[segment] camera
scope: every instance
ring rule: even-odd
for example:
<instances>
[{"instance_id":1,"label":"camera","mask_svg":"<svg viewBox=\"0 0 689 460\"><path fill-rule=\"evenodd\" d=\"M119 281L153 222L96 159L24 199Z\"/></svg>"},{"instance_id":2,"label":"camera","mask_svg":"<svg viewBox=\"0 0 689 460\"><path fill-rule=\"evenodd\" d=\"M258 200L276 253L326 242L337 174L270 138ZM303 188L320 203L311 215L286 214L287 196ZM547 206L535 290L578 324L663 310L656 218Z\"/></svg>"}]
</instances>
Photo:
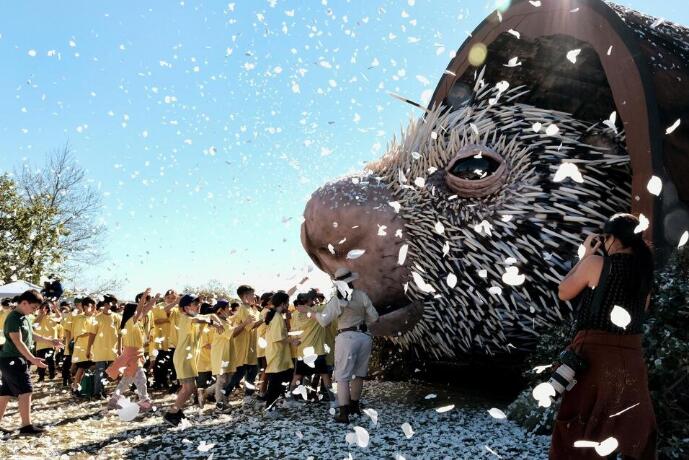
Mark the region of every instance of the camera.
<instances>
[{"instance_id":1,"label":"camera","mask_svg":"<svg viewBox=\"0 0 689 460\"><path fill-rule=\"evenodd\" d=\"M551 375L548 382L554 389L557 397L561 396L564 391L568 391L572 389L576 383L575 376L586 369L587 365L584 359L571 350L567 349L562 352L559 356L560 365Z\"/></svg>"}]
</instances>

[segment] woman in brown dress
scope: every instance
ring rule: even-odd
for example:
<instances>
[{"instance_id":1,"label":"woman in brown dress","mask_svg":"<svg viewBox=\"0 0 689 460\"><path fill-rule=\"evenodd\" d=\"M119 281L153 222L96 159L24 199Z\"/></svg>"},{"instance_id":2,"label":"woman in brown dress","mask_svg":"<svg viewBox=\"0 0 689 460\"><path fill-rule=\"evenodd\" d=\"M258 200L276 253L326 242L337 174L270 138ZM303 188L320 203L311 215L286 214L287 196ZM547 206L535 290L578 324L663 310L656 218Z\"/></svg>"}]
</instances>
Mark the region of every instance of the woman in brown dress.
<instances>
[{"instance_id":1,"label":"woman in brown dress","mask_svg":"<svg viewBox=\"0 0 689 460\"><path fill-rule=\"evenodd\" d=\"M562 300L571 300L580 295L580 302L576 314L576 335L568 348L577 353L587 364L587 368L575 376L577 382L571 390L565 392L556 418L550 451L550 459L564 460L575 459L601 459L594 447L574 447L574 443L579 440L602 442L612 437L606 444L618 446L608 458L637 459L656 459L656 423L648 386L647 371L642 351L643 323L649 306L654 264L651 249L636 230L640 221L631 214L615 214L604 226L601 235L590 235L584 243L586 252L579 262L562 281L559 287L559 295ZM595 288L600 283L603 290L599 302L593 302ZM605 256L596 255L600 249Z\"/></svg>"}]
</instances>

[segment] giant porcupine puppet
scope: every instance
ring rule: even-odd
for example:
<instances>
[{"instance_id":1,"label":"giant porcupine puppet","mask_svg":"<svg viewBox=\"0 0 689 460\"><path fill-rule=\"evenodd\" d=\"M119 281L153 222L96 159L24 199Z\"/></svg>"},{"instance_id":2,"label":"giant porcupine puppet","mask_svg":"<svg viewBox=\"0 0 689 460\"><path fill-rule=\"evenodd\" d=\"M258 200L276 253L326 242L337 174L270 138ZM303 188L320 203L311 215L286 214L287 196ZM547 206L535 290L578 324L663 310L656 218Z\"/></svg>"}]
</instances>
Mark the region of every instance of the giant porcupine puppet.
<instances>
[{"instance_id":1,"label":"giant porcupine puppet","mask_svg":"<svg viewBox=\"0 0 689 460\"><path fill-rule=\"evenodd\" d=\"M491 355L530 350L542 329L572 317L572 304L558 300L556 287L575 259L580 242L615 212L642 213L649 223L645 236L654 241L660 262L689 227L689 29L598 0L523 0L489 16L460 48L441 79L423 118L411 122L399 140L393 140L384 156L359 175L343 178L318 188L307 205L302 228L302 244L318 267L331 274L343 266L359 273L358 287L368 292L381 315L373 333L390 337L424 356L445 360L478 353ZM366 250L360 258L347 257L352 249ZM647 186L651 180L662 183L662 191Z\"/></svg>"}]
</instances>

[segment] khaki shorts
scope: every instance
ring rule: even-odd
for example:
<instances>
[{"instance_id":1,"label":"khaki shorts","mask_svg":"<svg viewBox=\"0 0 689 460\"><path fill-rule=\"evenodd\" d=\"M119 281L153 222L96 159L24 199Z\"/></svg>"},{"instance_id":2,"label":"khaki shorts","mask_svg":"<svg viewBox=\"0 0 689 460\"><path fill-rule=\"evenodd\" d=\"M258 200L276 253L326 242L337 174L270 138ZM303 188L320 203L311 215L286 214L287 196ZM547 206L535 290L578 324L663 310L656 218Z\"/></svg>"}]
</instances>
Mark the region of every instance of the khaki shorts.
<instances>
[{"instance_id":1,"label":"khaki shorts","mask_svg":"<svg viewBox=\"0 0 689 460\"><path fill-rule=\"evenodd\" d=\"M357 377L361 378L368 376L368 367L372 346L372 339L370 335L361 332L353 331L348 331L337 335L335 341L335 366L333 376L334 382L341 382L348 381Z\"/></svg>"}]
</instances>

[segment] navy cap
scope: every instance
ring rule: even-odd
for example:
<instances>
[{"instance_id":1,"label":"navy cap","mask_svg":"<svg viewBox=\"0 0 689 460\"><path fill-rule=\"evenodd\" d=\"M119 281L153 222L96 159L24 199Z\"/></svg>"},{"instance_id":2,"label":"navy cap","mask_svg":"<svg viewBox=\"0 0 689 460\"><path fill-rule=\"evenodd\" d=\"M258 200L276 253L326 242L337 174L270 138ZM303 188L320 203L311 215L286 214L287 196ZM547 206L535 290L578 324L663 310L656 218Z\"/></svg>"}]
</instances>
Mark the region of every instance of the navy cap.
<instances>
[{"instance_id":1,"label":"navy cap","mask_svg":"<svg viewBox=\"0 0 689 460\"><path fill-rule=\"evenodd\" d=\"M198 298L194 295L186 294L180 299L179 303L179 307L183 309L198 300Z\"/></svg>"}]
</instances>

